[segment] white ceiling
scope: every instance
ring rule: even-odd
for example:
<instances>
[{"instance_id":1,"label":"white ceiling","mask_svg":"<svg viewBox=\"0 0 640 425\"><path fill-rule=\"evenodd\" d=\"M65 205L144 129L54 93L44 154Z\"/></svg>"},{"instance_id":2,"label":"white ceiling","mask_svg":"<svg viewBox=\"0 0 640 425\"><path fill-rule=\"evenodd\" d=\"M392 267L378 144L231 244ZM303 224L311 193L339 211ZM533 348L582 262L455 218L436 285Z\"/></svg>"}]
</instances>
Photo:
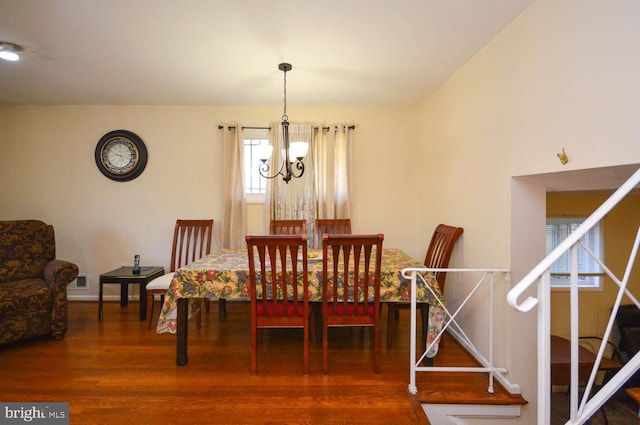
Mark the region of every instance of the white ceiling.
<instances>
[{"instance_id":1,"label":"white ceiling","mask_svg":"<svg viewBox=\"0 0 640 425\"><path fill-rule=\"evenodd\" d=\"M414 106L426 98L534 1L523 0L208 0L0 0L0 40L20 44L25 48L24 60L16 63L0 61L0 104L149 104L242 106L281 105L283 76L277 67L280 62L290 62L294 69L287 74L288 106Z\"/></svg>"}]
</instances>

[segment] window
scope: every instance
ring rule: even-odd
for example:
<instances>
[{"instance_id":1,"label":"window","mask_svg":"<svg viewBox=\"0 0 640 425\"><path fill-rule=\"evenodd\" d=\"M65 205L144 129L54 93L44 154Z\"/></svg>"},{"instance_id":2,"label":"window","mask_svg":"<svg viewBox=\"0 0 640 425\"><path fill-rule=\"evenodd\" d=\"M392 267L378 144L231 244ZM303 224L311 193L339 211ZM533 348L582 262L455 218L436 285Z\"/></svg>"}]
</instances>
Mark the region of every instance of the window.
<instances>
[{"instance_id":1,"label":"window","mask_svg":"<svg viewBox=\"0 0 640 425\"><path fill-rule=\"evenodd\" d=\"M546 251L548 255L554 249L585 220L582 218L564 218L547 218L546 231ZM578 257L578 283L580 288L600 289L601 285L601 275L603 274L598 263L591 257L580 244L577 251ZM568 250L551 266L551 288L568 288L570 284L569 269L569 258L570 252ZM603 235L601 229L601 223L597 223L588 233L583 236L582 241L601 261L604 259L604 246Z\"/></svg>"},{"instance_id":2,"label":"window","mask_svg":"<svg viewBox=\"0 0 640 425\"><path fill-rule=\"evenodd\" d=\"M244 143L244 164L245 194L248 202L263 202L266 191L266 179L259 174L259 169L261 162L259 158L260 147L269 144L268 133L268 129L258 129L245 132Z\"/></svg>"}]
</instances>

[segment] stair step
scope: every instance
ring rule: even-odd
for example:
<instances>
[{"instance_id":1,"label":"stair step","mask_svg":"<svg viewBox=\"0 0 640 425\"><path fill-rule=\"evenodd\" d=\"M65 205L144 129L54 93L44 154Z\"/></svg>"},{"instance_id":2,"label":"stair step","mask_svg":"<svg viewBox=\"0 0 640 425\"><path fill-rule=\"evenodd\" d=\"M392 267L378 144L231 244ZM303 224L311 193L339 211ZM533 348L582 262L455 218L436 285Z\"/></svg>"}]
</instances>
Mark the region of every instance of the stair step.
<instances>
[{"instance_id":1,"label":"stair step","mask_svg":"<svg viewBox=\"0 0 640 425\"><path fill-rule=\"evenodd\" d=\"M510 394L503 390L490 393L485 390L467 391L457 391L425 390L421 391L416 394L417 401L422 404L474 404L497 405L523 405L528 403L520 394Z\"/></svg>"}]
</instances>

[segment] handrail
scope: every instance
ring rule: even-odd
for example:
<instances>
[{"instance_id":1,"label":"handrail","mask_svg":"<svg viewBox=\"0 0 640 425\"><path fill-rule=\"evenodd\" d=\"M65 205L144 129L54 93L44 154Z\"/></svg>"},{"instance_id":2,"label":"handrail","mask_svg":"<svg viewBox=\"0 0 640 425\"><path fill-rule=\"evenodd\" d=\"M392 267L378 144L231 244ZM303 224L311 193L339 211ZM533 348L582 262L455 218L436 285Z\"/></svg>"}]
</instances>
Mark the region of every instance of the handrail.
<instances>
[{"instance_id":1,"label":"handrail","mask_svg":"<svg viewBox=\"0 0 640 425\"><path fill-rule=\"evenodd\" d=\"M508 303L514 308L522 312L527 312L537 305L539 299L529 296L522 303L518 304L518 298L542 276L552 265L556 260L574 245L597 223L619 203L634 187L640 183L640 168L604 202L601 206L564 240L546 257L513 287L509 292L507 296Z\"/></svg>"}]
</instances>

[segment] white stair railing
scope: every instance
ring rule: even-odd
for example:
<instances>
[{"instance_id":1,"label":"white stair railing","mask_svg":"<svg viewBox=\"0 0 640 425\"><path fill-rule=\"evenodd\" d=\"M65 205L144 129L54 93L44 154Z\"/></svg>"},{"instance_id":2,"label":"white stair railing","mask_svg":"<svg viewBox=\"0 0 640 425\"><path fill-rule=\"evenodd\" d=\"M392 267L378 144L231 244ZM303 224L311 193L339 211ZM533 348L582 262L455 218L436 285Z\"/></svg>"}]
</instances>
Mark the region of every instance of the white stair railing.
<instances>
[{"instance_id":1,"label":"white stair railing","mask_svg":"<svg viewBox=\"0 0 640 425\"><path fill-rule=\"evenodd\" d=\"M412 394L417 394L416 377L416 372L483 372L489 374L488 392L493 393L494 389L493 383L496 376L501 381L502 374L507 372L506 368L496 367L494 363L494 333L495 325L494 321L495 301L494 297L495 275L499 273L505 276L504 282L508 281L509 271L504 269L462 269L448 268L444 269L432 268L407 268L402 271L404 278L411 278L411 289L410 372L410 382L408 388ZM456 320L458 315L480 288L488 285L490 294L489 299L488 353L483 354L471 340ZM453 313L448 310L424 279L423 274L436 272L457 273L472 273L481 274L480 278L466 297ZM417 310L416 303L417 285L421 285L433 294L438 304L429 307L441 311L444 319L444 325L435 338L427 344L423 353L418 358L417 353L416 330L416 316ZM472 367L448 367L420 366L425 357L435 348L443 334L447 330L471 353L482 366Z\"/></svg>"},{"instance_id":2,"label":"white stair railing","mask_svg":"<svg viewBox=\"0 0 640 425\"><path fill-rule=\"evenodd\" d=\"M627 289L628 281L640 242L640 228L631 252L624 277L619 280L581 241L584 235L607 214L635 187L640 183L640 170L638 170L588 218L520 281L507 295L507 301L514 308L523 312L529 311L537 305L538 309L538 415L538 423L549 425L550 421L551 387L550 364L550 269L554 262L566 252L570 251L570 345L571 357L570 380L570 416L567 424L583 424L610 398L615 394L640 366L640 353L638 353L595 394L589 398L604 353L605 343L599 349L582 400L578 406L579 313L577 249L580 244L619 288L603 338L604 342L609 339L622 297L626 294L640 309L640 303ZM522 302L517 301L529 288L537 284L537 298L529 296Z\"/></svg>"}]
</instances>

